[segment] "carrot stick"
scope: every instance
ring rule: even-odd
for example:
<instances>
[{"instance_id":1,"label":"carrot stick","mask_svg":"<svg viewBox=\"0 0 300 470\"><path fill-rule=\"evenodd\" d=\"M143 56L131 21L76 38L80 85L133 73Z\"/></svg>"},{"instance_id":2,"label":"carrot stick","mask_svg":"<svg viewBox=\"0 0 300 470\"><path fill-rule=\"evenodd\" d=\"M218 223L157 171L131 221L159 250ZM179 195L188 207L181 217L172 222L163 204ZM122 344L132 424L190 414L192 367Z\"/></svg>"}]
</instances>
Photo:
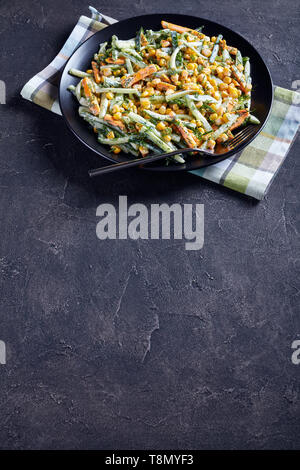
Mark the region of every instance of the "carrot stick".
<instances>
[{"instance_id":1,"label":"carrot stick","mask_svg":"<svg viewBox=\"0 0 300 470\"><path fill-rule=\"evenodd\" d=\"M92 61L91 64L92 64L92 68L95 80L96 83L100 83L100 75L98 67L96 62L94 61Z\"/></svg>"},{"instance_id":2,"label":"carrot stick","mask_svg":"<svg viewBox=\"0 0 300 470\"><path fill-rule=\"evenodd\" d=\"M239 117L234 123L231 127L230 130L232 130L242 125L247 118L249 117L249 113L248 110L241 110L239 111L238 111L240 115Z\"/></svg>"},{"instance_id":3,"label":"carrot stick","mask_svg":"<svg viewBox=\"0 0 300 470\"><path fill-rule=\"evenodd\" d=\"M176 86L165 82L161 82L156 85L157 89L161 91L174 90L174 91L176 90Z\"/></svg>"},{"instance_id":4,"label":"carrot stick","mask_svg":"<svg viewBox=\"0 0 300 470\"><path fill-rule=\"evenodd\" d=\"M237 68L236 66L232 66L232 68L233 74L235 78L238 82L242 91L245 92L249 91L247 87L247 84L243 76Z\"/></svg>"},{"instance_id":5,"label":"carrot stick","mask_svg":"<svg viewBox=\"0 0 300 470\"><path fill-rule=\"evenodd\" d=\"M141 44L142 46L146 46L148 43L148 41L146 37L142 32L141 34Z\"/></svg>"},{"instance_id":6,"label":"carrot stick","mask_svg":"<svg viewBox=\"0 0 300 470\"><path fill-rule=\"evenodd\" d=\"M120 128L121 130L125 130L125 126L123 122L122 121L113 119L111 115L107 114L104 116L104 120L106 121L113 126Z\"/></svg>"},{"instance_id":7,"label":"carrot stick","mask_svg":"<svg viewBox=\"0 0 300 470\"><path fill-rule=\"evenodd\" d=\"M149 66L141 69L129 78L125 79L121 82L124 87L130 87L137 82L156 72L157 70L156 66L153 64Z\"/></svg>"},{"instance_id":8,"label":"carrot stick","mask_svg":"<svg viewBox=\"0 0 300 470\"><path fill-rule=\"evenodd\" d=\"M121 65L125 64L125 59L123 58L119 58L115 60L112 59L112 58L109 58L105 59L107 63L117 65Z\"/></svg>"},{"instance_id":9,"label":"carrot stick","mask_svg":"<svg viewBox=\"0 0 300 470\"><path fill-rule=\"evenodd\" d=\"M161 80L168 83L171 83L171 81L167 75L166 74L162 74L164 75L161 75Z\"/></svg>"},{"instance_id":10,"label":"carrot stick","mask_svg":"<svg viewBox=\"0 0 300 470\"><path fill-rule=\"evenodd\" d=\"M235 55L237 54L237 48L230 46L226 45L226 48L230 54Z\"/></svg>"},{"instance_id":11,"label":"carrot stick","mask_svg":"<svg viewBox=\"0 0 300 470\"><path fill-rule=\"evenodd\" d=\"M198 146L196 145L199 145L199 141L195 135L191 132L189 132L187 128L182 124L180 122L176 122L174 126L175 126L175 128L181 135L183 139L187 144L189 148L193 148Z\"/></svg>"},{"instance_id":12,"label":"carrot stick","mask_svg":"<svg viewBox=\"0 0 300 470\"><path fill-rule=\"evenodd\" d=\"M90 110L94 115L98 115L100 111L100 107L97 99L95 95L92 93L90 85L90 80L86 76L82 81L83 88L85 96L88 101Z\"/></svg>"},{"instance_id":13,"label":"carrot stick","mask_svg":"<svg viewBox=\"0 0 300 470\"><path fill-rule=\"evenodd\" d=\"M205 35L201 33L190 28L185 27L178 25L173 24L165 21L161 21L161 24L164 29L170 29L171 31L175 31L181 34L185 32L189 32L193 34L199 36L197 37L203 38L204 36Z\"/></svg>"}]
</instances>

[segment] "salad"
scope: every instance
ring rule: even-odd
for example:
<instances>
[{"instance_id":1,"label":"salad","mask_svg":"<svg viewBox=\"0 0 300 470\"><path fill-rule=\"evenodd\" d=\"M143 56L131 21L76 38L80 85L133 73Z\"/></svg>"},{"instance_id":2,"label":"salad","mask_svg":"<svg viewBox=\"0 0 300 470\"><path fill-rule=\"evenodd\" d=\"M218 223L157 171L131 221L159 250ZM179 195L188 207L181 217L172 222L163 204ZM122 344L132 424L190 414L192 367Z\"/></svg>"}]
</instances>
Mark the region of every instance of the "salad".
<instances>
[{"instance_id":1,"label":"salad","mask_svg":"<svg viewBox=\"0 0 300 470\"><path fill-rule=\"evenodd\" d=\"M90 69L83 71L72 69L68 72L81 79L76 86L72 85L68 88L75 96L79 103L79 115L92 126L99 143L109 146L114 155L123 152L139 157L144 157L149 154L173 151L182 148L200 148L210 150L213 154L219 145L226 146L226 142L233 138L233 130L249 122L259 125L259 120L250 114L252 86L250 72L250 62L248 57L243 57L237 48L227 44L222 35L210 37L202 33L202 28L192 29L162 21L162 29L158 31L140 29L135 38L121 41L117 36L112 36L111 41L100 44L99 51L94 55ZM179 163L184 163L183 157L179 154L171 158Z\"/></svg>"}]
</instances>

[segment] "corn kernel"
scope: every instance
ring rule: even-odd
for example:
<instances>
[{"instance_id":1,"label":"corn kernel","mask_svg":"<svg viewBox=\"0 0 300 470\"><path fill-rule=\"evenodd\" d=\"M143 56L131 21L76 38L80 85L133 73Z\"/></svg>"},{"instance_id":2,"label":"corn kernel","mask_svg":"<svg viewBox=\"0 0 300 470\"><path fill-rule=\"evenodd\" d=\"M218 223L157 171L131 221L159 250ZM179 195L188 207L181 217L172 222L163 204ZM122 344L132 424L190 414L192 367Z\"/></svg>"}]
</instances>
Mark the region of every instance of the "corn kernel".
<instances>
[{"instance_id":1,"label":"corn kernel","mask_svg":"<svg viewBox=\"0 0 300 470\"><path fill-rule=\"evenodd\" d=\"M149 86L148 88L147 86L148 96L153 96L154 95L154 91L155 91L153 87Z\"/></svg>"},{"instance_id":2,"label":"corn kernel","mask_svg":"<svg viewBox=\"0 0 300 470\"><path fill-rule=\"evenodd\" d=\"M171 136L169 135L165 135L164 137L163 135L163 140L166 142L170 142L171 140Z\"/></svg>"},{"instance_id":3,"label":"corn kernel","mask_svg":"<svg viewBox=\"0 0 300 470\"><path fill-rule=\"evenodd\" d=\"M187 66L187 67L189 70L193 70L196 71L197 67L197 63L193 62L190 62Z\"/></svg>"},{"instance_id":4,"label":"corn kernel","mask_svg":"<svg viewBox=\"0 0 300 470\"><path fill-rule=\"evenodd\" d=\"M222 99L223 98L227 98L229 95L227 91L225 90L221 92Z\"/></svg>"},{"instance_id":5,"label":"corn kernel","mask_svg":"<svg viewBox=\"0 0 300 470\"><path fill-rule=\"evenodd\" d=\"M167 96L174 93L174 90L170 89L168 89L165 93L166 97Z\"/></svg>"},{"instance_id":6,"label":"corn kernel","mask_svg":"<svg viewBox=\"0 0 300 470\"><path fill-rule=\"evenodd\" d=\"M120 112L120 108L117 104L115 105L114 105L112 109L112 113L115 114L119 112Z\"/></svg>"},{"instance_id":7,"label":"corn kernel","mask_svg":"<svg viewBox=\"0 0 300 470\"><path fill-rule=\"evenodd\" d=\"M227 123L229 121L230 117L230 113L225 113L222 117L224 123Z\"/></svg>"},{"instance_id":8,"label":"corn kernel","mask_svg":"<svg viewBox=\"0 0 300 470\"><path fill-rule=\"evenodd\" d=\"M228 67L224 67L223 71L223 75L226 76L230 76L231 74L231 72L229 68Z\"/></svg>"},{"instance_id":9,"label":"corn kernel","mask_svg":"<svg viewBox=\"0 0 300 470\"><path fill-rule=\"evenodd\" d=\"M106 98L110 100L113 99L114 96L113 93L109 92L107 93L106 94Z\"/></svg>"},{"instance_id":10,"label":"corn kernel","mask_svg":"<svg viewBox=\"0 0 300 470\"><path fill-rule=\"evenodd\" d=\"M223 68L222 66L218 66L216 69L217 72L220 76L222 74L224 69Z\"/></svg>"},{"instance_id":11,"label":"corn kernel","mask_svg":"<svg viewBox=\"0 0 300 470\"><path fill-rule=\"evenodd\" d=\"M152 80L151 85L154 86L158 85L161 81L160 78L154 78L156 79Z\"/></svg>"},{"instance_id":12,"label":"corn kernel","mask_svg":"<svg viewBox=\"0 0 300 470\"><path fill-rule=\"evenodd\" d=\"M159 122L156 126L157 130L161 131L165 129L166 126L164 122Z\"/></svg>"},{"instance_id":13,"label":"corn kernel","mask_svg":"<svg viewBox=\"0 0 300 470\"><path fill-rule=\"evenodd\" d=\"M186 80L188 77L188 72L185 70L184 69L181 73L181 80Z\"/></svg>"},{"instance_id":14,"label":"corn kernel","mask_svg":"<svg viewBox=\"0 0 300 470\"><path fill-rule=\"evenodd\" d=\"M159 60L159 65L162 67L166 65L166 59L163 58Z\"/></svg>"},{"instance_id":15,"label":"corn kernel","mask_svg":"<svg viewBox=\"0 0 300 470\"><path fill-rule=\"evenodd\" d=\"M216 120L218 116L217 113L213 113L210 115L210 119L213 121L215 121Z\"/></svg>"},{"instance_id":16,"label":"corn kernel","mask_svg":"<svg viewBox=\"0 0 300 470\"><path fill-rule=\"evenodd\" d=\"M206 60L200 57L197 59L197 63L200 65L204 66L206 62L204 61Z\"/></svg>"},{"instance_id":17,"label":"corn kernel","mask_svg":"<svg viewBox=\"0 0 300 470\"><path fill-rule=\"evenodd\" d=\"M210 57L212 53L212 51L210 49L206 48L205 47L202 51L202 54L206 57Z\"/></svg>"},{"instance_id":18,"label":"corn kernel","mask_svg":"<svg viewBox=\"0 0 300 470\"><path fill-rule=\"evenodd\" d=\"M91 74L93 73L93 70L92 69L88 69L87 71L86 69L86 73Z\"/></svg>"},{"instance_id":19,"label":"corn kernel","mask_svg":"<svg viewBox=\"0 0 300 470\"><path fill-rule=\"evenodd\" d=\"M115 136L113 131L110 131L107 135L106 137L109 139L114 139Z\"/></svg>"},{"instance_id":20,"label":"corn kernel","mask_svg":"<svg viewBox=\"0 0 300 470\"><path fill-rule=\"evenodd\" d=\"M141 100L141 107L145 109L149 109L151 104L149 99L143 99L145 100Z\"/></svg>"},{"instance_id":21,"label":"corn kernel","mask_svg":"<svg viewBox=\"0 0 300 470\"><path fill-rule=\"evenodd\" d=\"M112 149L113 149L113 153L116 154L120 153L121 152L121 148L117 146L113 146Z\"/></svg>"},{"instance_id":22,"label":"corn kernel","mask_svg":"<svg viewBox=\"0 0 300 470\"><path fill-rule=\"evenodd\" d=\"M147 148L141 145L139 147L139 151L142 155L144 157L149 153Z\"/></svg>"},{"instance_id":23,"label":"corn kernel","mask_svg":"<svg viewBox=\"0 0 300 470\"><path fill-rule=\"evenodd\" d=\"M200 126L202 125L198 126L197 124L198 130L202 135L203 133L204 135L205 131L203 127ZM199 122L198 120L197 122Z\"/></svg>"},{"instance_id":24,"label":"corn kernel","mask_svg":"<svg viewBox=\"0 0 300 470\"><path fill-rule=\"evenodd\" d=\"M231 78L229 76L225 76L223 80L224 83L226 84L230 84L231 82Z\"/></svg>"},{"instance_id":25,"label":"corn kernel","mask_svg":"<svg viewBox=\"0 0 300 470\"><path fill-rule=\"evenodd\" d=\"M216 38L217 39L214 35L212 38L211 36L211 42L216 42Z\"/></svg>"},{"instance_id":26,"label":"corn kernel","mask_svg":"<svg viewBox=\"0 0 300 470\"><path fill-rule=\"evenodd\" d=\"M162 105L161 105L159 109L159 113L161 114L165 114L166 112L166 106Z\"/></svg>"},{"instance_id":27,"label":"corn kernel","mask_svg":"<svg viewBox=\"0 0 300 470\"><path fill-rule=\"evenodd\" d=\"M156 55L156 50L152 48L150 49L149 50L149 56L152 57Z\"/></svg>"},{"instance_id":28,"label":"corn kernel","mask_svg":"<svg viewBox=\"0 0 300 470\"><path fill-rule=\"evenodd\" d=\"M234 85L232 84L231 83L228 87L228 91L231 96L235 97L236 91L237 91Z\"/></svg>"},{"instance_id":29,"label":"corn kernel","mask_svg":"<svg viewBox=\"0 0 300 470\"><path fill-rule=\"evenodd\" d=\"M202 73L198 76L198 80L197 81L201 83L205 83L207 79L206 75L203 73Z\"/></svg>"},{"instance_id":30,"label":"corn kernel","mask_svg":"<svg viewBox=\"0 0 300 470\"><path fill-rule=\"evenodd\" d=\"M112 71L111 68L107 67L105 68L104 68L102 72L104 76L108 77L112 75Z\"/></svg>"},{"instance_id":31,"label":"corn kernel","mask_svg":"<svg viewBox=\"0 0 300 470\"><path fill-rule=\"evenodd\" d=\"M219 86L219 88L221 91L226 90L228 89L228 85L225 83L221 83Z\"/></svg>"},{"instance_id":32,"label":"corn kernel","mask_svg":"<svg viewBox=\"0 0 300 470\"><path fill-rule=\"evenodd\" d=\"M219 98L221 97L219 92L218 91L214 91L212 94L213 97L217 100L221 99Z\"/></svg>"},{"instance_id":33,"label":"corn kernel","mask_svg":"<svg viewBox=\"0 0 300 470\"><path fill-rule=\"evenodd\" d=\"M118 120L120 120L122 118L122 114L120 112L116 112L118 113L113 114L113 119Z\"/></svg>"},{"instance_id":34,"label":"corn kernel","mask_svg":"<svg viewBox=\"0 0 300 470\"><path fill-rule=\"evenodd\" d=\"M215 146L216 144L216 142L214 140L210 139L209 139L207 143L207 147L212 150Z\"/></svg>"},{"instance_id":35,"label":"corn kernel","mask_svg":"<svg viewBox=\"0 0 300 470\"><path fill-rule=\"evenodd\" d=\"M241 72L245 69L244 68L242 64L238 64L237 67L240 72Z\"/></svg>"},{"instance_id":36,"label":"corn kernel","mask_svg":"<svg viewBox=\"0 0 300 470\"><path fill-rule=\"evenodd\" d=\"M142 97L148 97L149 95L148 90L146 90L142 92Z\"/></svg>"},{"instance_id":37,"label":"corn kernel","mask_svg":"<svg viewBox=\"0 0 300 470\"><path fill-rule=\"evenodd\" d=\"M170 80L171 78L171 81L175 84L177 84L179 77L178 73L171 75Z\"/></svg>"},{"instance_id":38,"label":"corn kernel","mask_svg":"<svg viewBox=\"0 0 300 470\"><path fill-rule=\"evenodd\" d=\"M224 133L222 133L218 138L217 140L219 143L224 142L227 140L228 140L228 136Z\"/></svg>"}]
</instances>

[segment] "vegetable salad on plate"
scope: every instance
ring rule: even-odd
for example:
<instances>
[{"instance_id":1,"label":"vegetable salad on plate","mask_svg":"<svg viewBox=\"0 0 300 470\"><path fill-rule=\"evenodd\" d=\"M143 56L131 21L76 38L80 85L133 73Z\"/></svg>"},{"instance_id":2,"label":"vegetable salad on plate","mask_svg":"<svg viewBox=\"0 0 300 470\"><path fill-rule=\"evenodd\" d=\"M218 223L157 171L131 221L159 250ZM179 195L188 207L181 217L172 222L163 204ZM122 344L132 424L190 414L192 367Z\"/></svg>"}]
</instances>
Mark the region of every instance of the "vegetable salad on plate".
<instances>
[{"instance_id":1,"label":"vegetable salad on plate","mask_svg":"<svg viewBox=\"0 0 300 470\"><path fill-rule=\"evenodd\" d=\"M250 114L252 86L250 72L250 62L248 57L243 57L237 48L227 44L222 35L210 37L205 35L200 28L194 30L162 21L162 29L158 31L140 29L135 38L127 40L120 40L114 35L109 42L102 43L91 64L90 69L83 71L72 69L68 72L81 79L76 86L71 85L69 89L79 101L79 115L92 126L100 144L109 145L114 155L122 151L137 157L144 157L149 154L173 151L182 148L200 148L210 150L213 154L219 146L226 146L226 142L233 138L233 130L249 122L259 124L259 120ZM171 158L179 163L184 163L183 157L178 154Z\"/></svg>"}]
</instances>

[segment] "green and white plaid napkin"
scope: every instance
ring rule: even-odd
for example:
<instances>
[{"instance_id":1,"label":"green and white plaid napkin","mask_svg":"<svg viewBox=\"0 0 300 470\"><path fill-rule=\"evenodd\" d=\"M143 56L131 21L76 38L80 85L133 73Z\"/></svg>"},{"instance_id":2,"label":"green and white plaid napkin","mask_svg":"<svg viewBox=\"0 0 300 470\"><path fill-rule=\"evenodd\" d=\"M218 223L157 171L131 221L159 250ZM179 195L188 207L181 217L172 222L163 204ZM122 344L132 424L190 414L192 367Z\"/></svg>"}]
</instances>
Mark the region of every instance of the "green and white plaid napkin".
<instances>
[{"instance_id":1,"label":"green and white plaid napkin","mask_svg":"<svg viewBox=\"0 0 300 470\"><path fill-rule=\"evenodd\" d=\"M275 86L274 101L270 117L263 131L241 152L221 162L202 169L191 172L204 178L260 200L265 196L270 185L285 159L299 129L300 119L300 94ZM97 12L94 8L90 7L92 18L81 16L78 22L61 50L50 64L26 83L21 92L22 97L58 114L61 114L58 99L58 86L61 72L66 62L77 47L84 41L96 32L106 27L106 23L111 24L118 21Z\"/></svg>"}]
</instances>

